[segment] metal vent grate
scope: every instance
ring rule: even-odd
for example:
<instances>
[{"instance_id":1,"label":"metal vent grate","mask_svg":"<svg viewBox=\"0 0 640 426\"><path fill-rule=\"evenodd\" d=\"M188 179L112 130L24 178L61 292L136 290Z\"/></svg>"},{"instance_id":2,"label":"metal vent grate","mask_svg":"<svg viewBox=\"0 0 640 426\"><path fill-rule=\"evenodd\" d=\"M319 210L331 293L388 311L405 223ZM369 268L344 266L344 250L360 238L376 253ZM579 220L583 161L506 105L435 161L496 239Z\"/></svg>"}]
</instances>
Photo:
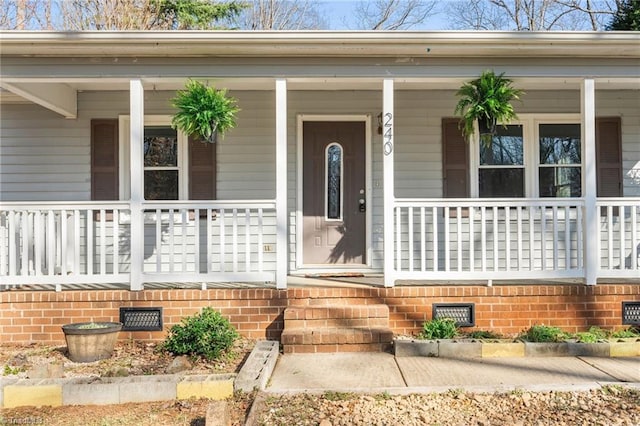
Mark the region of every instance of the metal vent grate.
<instances>
[{"instance_id":1,"label":"metal vent grate","mask_svg":"<svg viewBox=\"0 0 640 426\"><path fill-rule=\"evenodd\" d=\"M432 318L436 319L445 318L451 318L456 321L456 325L460 327L473 327L475 324L474 305L473 303L457 304L446 304L433 304Z\"/></svg>"},{"instance_id":2,"label":"metal vent grate","mask_svg":"<svg viewBox=\"0 0 640 426\"><path fill-rule=\"evenodd\" d=\"M640 325L640 302L622 302L622 324L629 325Z\"/></svg>"},{"instance_id":3,"label":"metal vent grate","mask_svg":"<svg viewBox=\"0 0 640 426\"><path fill-rule=\"evenodd\" d=\"M163 327L162 314L162 307L120 307L120 321L123 325L122 331L162 331Z\"/></svg>"}]
</instances>

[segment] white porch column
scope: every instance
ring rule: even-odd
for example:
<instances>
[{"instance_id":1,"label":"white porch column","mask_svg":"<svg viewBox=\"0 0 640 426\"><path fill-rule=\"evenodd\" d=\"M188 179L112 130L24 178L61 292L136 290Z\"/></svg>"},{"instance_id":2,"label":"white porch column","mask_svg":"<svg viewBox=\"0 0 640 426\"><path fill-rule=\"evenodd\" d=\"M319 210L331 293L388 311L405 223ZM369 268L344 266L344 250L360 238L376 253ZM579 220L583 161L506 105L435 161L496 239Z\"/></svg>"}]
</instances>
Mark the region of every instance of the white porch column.
<instances>
[{"instance_id":1,"label":"white porch column","mask_svg":"<svg viewBox=\"0 0 640 426\"><path fill-rule=\"evenodd\" d=\"M596 199L597 195L596 164L595 119L595 81L591 79L583 79L581 86L581 105L582 137L584 149L584 161L583 196L585 200L585 212L584 247L585 277L587 285L596 285L600 257L599 238L599 227L597 217Z\"/></svg>"},{"instance_id":2,"label":"white porch column","mask_svg":"<svg viewBox=\"0 0 640 426\"><path fill-rule=\"evenodd\" d=\"M130 204L131 214L130 237L130 290L143 290L142 275L144 240L144 230L142 206L144 200L143 165L144 108L144 90L140 79L130 80Z\"/></svg>"},{"instance_id":3,"label":"white porch column","mask_svg":"<svg viewBox=\"0 0 640 426\"><path fill-rule=\"evenodd\" d=\"M383 119L382 117L383 129L382 143L383 151L383 159L384 223L384 247L383 251L384 259L384 287L393 287L395 282L394 255L394 202L395 198L394 189L394 79L385 79L383 82Z\"/></svg>"},{"instance_id":4,"label":"white porch column","mask_svg":"<svg viewBox=\"0 0 640 426\"><path fill-rule=\"evenodd\" d=\"M284 79L277 79L276 82L276 285L278 289L283 289L287 288L288 256L287 198L287 81Z\"/></svg>"}]
</instances>

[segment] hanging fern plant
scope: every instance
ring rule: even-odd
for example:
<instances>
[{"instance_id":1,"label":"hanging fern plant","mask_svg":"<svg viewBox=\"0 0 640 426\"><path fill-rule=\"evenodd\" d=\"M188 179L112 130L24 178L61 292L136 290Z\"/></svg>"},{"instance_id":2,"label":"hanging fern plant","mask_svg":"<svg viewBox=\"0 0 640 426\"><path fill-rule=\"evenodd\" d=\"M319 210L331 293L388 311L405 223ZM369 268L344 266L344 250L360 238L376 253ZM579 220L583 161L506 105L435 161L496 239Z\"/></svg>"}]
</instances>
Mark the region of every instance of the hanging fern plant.
<instances>
[{"instance_id":1,"label":"hanging fern plant","mask_svg":"<svg viewBox=\"0 0 640 426\"><path fill-rule=\"evenodd\" d=\"M184 90L179 90L172 100L172 106L178 110L172 120L172 126L191 136L206 142L215 143L218 134L223 137L226 131L236 126L236 113L241 110L237 107L237 100L227 96L225 89L217 89L194 80L188 80Z\"/></svg>"},{"instance_id":2,"label":"hanging fern plant","mask_svg":"<svg viewBox=\"0 0 640 426\"><path fill-rule=\"evenodd\" d=\"M506 123L518 118L510 101L518 100L524 92L512 86L512 80L504 77L504 73L496 75L491 69L483 72L479 78L463 84L456 94L460 98L455 109L455 113L461 116L460 125L464 136L468 138L474 134L476 120L478 124L481 142L486 146L490 145L497 125L501 124L506 127Z\"/></svg>"}]
</instances>

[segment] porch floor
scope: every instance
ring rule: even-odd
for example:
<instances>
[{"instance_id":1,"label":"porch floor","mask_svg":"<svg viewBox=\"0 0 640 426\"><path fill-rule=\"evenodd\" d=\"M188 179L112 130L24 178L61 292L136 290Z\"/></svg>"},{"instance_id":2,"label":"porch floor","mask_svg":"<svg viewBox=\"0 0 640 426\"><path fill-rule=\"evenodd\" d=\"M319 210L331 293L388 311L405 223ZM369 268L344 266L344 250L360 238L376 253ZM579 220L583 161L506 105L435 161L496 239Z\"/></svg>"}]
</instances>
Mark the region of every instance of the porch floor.
<instances>
[{"instance_id":1,"label":"porch floor","mask_svg":"<svg viewBox=\"0 0 640 426\"><path fill-rule=\"evenodd\" d=\"M384 279L383 274L373 273L360 276L324 276L319 277L300 275L289 275L287 281L288 288L322 288L329 287L342 288L375 287L384 288ZM490 285L486 280L445 281L441 280L397 280L395 287L408 286L443 286L468 285L477 286L500 285L513 285L556 284L560 285L581 283L582 279L557 279L553 280L546 279L542 280L493 280ZM206 289L275 289L277 285L273 282L206 282ZM63 285L63 291L76 290L128 290L130 285L123 283L103 283L99 284L69 284ZM156 282L144 284L144 290L185 289L202 289L203 283ZM2 287L0 291L49 291L55 289L55 285L18 285ZM599 279L597 284L640 284L640 278L635 278Z\"/></svg>"}]
</instances>

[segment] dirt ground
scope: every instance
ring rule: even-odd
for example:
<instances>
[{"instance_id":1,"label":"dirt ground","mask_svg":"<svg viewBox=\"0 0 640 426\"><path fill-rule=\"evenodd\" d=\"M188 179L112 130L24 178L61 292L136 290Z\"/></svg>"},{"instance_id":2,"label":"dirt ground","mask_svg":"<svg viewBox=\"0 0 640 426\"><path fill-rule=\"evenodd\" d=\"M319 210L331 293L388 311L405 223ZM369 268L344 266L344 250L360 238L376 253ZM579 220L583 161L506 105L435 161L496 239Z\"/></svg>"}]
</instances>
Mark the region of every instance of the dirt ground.
<instances>
[{"instance_id":1,"label":"dirt ground","mask_svg":"<svg viewBox=\"0 0 640 426\"><path fill-rule=\"evenodd\" d=\"M66 358L66 346L50 346L38 344L28 345L0 345L0 362L1 374L5 377L16 377L27 378L43 371L48 366L57 366L52 370L66 377L93 376L101 377L164 374L175 356L161 350L157 344L134 341L119 341L111 358L90 363L75 363ZM192 426L205 424L207 409L211 401L205 399L199 400L193 400L97 406L25 407L10 409L5 409L0 412L0 425L31 424L75 426L94 425L106 426L117 425L187 425ZM201 359L191 359L193 367L180 374L197 374L238 373L256 343L248 339L239 339L227 355L216 361L208 361ZM253 400L253 394L239 393L227 401L233 425L242 425Z\"/></svg>"}]
</instances>

